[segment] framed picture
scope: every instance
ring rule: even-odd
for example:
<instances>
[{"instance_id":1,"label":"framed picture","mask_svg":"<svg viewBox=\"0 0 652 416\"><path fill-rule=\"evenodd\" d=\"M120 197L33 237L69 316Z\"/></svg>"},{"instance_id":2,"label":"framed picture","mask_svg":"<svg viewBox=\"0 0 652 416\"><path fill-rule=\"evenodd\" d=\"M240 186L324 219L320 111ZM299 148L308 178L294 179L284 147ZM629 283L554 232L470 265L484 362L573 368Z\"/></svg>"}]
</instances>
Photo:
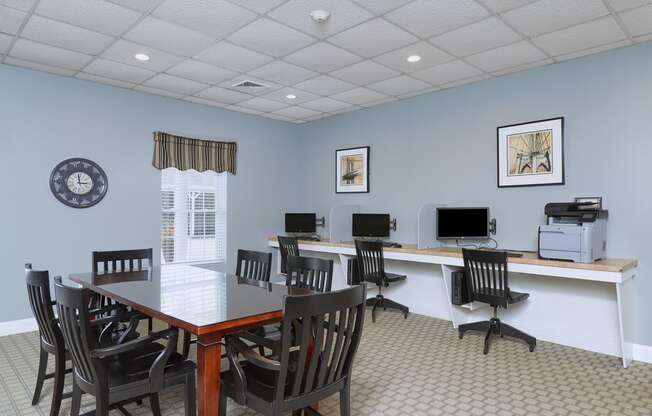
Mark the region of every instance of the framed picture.
<instances>
[{"instance_id":1,"label":"framed picture","mask_svg":"<svg viewBox=\"0 0 652 416\"><path fill-rule=\"evenodd\" d=\"M369 192L369 155L370 149L368 145L363 147L343 149L336 150L336 193L365 193Z\"/></svg>"},{"instance_id":2,"label":"framed picture","mask_svg":"<svg viewBox=\"0 0 652 416\"><path fill-rule=\"evenodd\" d=\"M498 187L534 186L549 185L564 185L564 155L563 143L564 117L550 119L497 127L497 177Z\"/></svg>"}]
</instances>

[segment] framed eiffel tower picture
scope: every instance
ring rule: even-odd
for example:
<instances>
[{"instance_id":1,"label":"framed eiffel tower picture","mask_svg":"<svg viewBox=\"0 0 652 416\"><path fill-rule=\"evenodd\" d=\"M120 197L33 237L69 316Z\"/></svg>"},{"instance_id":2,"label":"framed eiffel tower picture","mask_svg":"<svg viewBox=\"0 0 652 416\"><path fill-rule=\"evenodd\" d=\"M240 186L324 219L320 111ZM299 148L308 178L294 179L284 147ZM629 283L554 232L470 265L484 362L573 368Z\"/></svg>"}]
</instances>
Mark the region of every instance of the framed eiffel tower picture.
<instances>
[{"instance_id":1,"label":"framed eiffel tower picture","mask_svg":"<svg viewBox=\"0 0 652 416\"><path fill-rule=\"evenodd\" d=\"M564 151L563 147L564 121L563 117L497 127L497 177L498 187L536 186L549 185L561 185L565 183L564 170Z\"/></svg>"}]
</instances>

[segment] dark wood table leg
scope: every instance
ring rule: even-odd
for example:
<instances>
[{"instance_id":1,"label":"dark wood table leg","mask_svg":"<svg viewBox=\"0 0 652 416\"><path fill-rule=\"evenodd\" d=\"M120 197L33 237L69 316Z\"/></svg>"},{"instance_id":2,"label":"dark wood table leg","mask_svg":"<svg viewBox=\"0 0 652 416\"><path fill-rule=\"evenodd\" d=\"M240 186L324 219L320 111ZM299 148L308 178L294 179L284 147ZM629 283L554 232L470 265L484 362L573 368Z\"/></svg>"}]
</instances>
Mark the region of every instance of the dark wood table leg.
<instances>
[{"instance_id":1,"label":"dark wood table leg","mask_svg":"<svg viewBox=\"0 0 652 416\"><path fill-rule=\"evenodd\" d=\"M219 416L220 377L221 357L221 334L206 334L198 336L197 347L197 386L198 416Z\"/></svg>"}]
</instances>

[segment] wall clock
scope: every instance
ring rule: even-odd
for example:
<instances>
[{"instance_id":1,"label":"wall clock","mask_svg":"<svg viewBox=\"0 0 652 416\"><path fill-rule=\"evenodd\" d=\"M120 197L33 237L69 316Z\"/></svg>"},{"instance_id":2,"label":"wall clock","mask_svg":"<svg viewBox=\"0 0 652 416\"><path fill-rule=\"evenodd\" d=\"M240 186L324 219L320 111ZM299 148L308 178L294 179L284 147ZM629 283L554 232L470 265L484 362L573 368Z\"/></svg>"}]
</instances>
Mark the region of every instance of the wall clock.
<instances>
[{"instance_id":1,"label":"wall clock","mask_svg":"<svg viewBox=\"0 0 652 416\"><path fill-rule=\"evenodd\" d=\"M62 203L70 207L77 208L88 208L100 202L106 194L108 187L108 180L106 174L100 166L91 160L80 158L70 158L59 163L53 170L50 177L50 188L54 196Z\"/></svg>"}]
</instances>

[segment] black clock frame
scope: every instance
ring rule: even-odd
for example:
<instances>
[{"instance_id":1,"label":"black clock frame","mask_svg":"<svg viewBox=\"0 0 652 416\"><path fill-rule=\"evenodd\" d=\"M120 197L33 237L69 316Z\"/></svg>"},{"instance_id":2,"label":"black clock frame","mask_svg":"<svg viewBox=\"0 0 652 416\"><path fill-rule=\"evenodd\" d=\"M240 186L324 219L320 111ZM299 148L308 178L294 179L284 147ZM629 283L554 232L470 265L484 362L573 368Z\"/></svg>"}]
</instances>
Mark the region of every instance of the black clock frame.
<instances>
[{"instance_id":1,"label":"black clock frame","mask_svg":"<svg viewBox=\"0 0 652 416\"><path fill-rule=\"evenodd\" d=\"M49 183L52 194L58 201L69 207L73 208L82 209L91 207L99 203L105 197L108 190L108 178L105 172L96 162L83 158L74 157L62 161L55 166L51 173ZM93 188L87 193L83 195L78 195L71 192L67 186L67 180L70 175L65 175L58 181L54 178L63 166L74 162L78 162L80 165L74 172L80 171L89 175L93 181ZM55 186L55 182L59 182L59 184L67 195L69 194L79 198L93 194L97 194L97 198L84 205L71 202L67 199L61 197ZM103 178L104 188L102 192L96 192L100 177ZM84 163L90 166L85 169L83 166ZM97 170L97 173L93 172L93 168Z\"/></svg>"}]
</instances>

